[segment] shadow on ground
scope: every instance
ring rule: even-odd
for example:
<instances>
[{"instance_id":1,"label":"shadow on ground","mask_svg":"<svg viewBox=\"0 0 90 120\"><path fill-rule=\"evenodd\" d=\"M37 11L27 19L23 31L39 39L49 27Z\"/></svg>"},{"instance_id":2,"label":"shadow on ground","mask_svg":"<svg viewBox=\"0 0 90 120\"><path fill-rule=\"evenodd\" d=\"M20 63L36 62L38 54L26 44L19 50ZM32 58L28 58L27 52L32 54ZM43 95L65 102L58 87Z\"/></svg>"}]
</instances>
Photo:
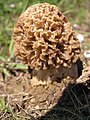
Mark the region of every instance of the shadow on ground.
<instances>
[{"instance_id":1,"label":"shadow on ground","mask_svg":"<svg viewBox=\"0 0 90 120\"><path fill-rule=\"evenodd\" d=\"M37 119L40 120L90 120L90 87L89 89L90 85L90 80L85 84L69 84L67 88L64 91L62 95L58 101L58 102L50 111L40 118Z\"/></svg>"}]
</instances>

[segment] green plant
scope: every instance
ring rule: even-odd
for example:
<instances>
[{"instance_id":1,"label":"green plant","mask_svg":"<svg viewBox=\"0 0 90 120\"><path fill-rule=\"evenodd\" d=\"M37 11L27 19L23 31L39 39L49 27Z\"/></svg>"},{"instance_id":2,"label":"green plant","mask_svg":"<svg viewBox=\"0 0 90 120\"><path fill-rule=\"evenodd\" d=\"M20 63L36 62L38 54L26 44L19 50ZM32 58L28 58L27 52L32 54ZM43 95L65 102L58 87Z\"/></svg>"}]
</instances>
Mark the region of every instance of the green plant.
<instances>
[{"instance_id":1,"label":"green plant","mask_svg":"<svg viewBox=\"0 0 90 120\"><path fill-rule=\"evenodd\" d=\"M0 63L1 61L0 68L0 72L5 75L10 76L10 72L11 74L13 70L23 70L27 69L27 66L24 65L20 63L16 63L10 60L11 59L6 60L4 57L0 56L0 61L1 59Z\"/></svg>"},{"instance_id":2,"label":"green plant","mask_svg":"<svg viewBox=\"0 0 90 120\"><path fill-rule=\"evenodd\" d=\"M22 70L27 69L27 66L24 65L20 63L13 62L13 60L12 60L14 56L14 41L12 36L12 39L10 43L9 50L9 56L7 60L7 57L1 56L0 57L0 64L1 62L0 66L0 70L2 73L3 74L9 76L10 76L10 73L14 70L19 70L17 69Z\"/></svg>"},{"instance_id":3,"label":"green plant","mask_svg":"<svg viewBox=\"0 0 90 120\"><path fill-rule=\"evenodd\" d=\"M2 111L4 114L7 113L11 115L12 116L13 115L12 112L11 106L7 104L6 106L5 102L5 98L2 98L0 101L0 107ZM1 117L3 117L2 115Z\"/></svg>"}]
</instances>

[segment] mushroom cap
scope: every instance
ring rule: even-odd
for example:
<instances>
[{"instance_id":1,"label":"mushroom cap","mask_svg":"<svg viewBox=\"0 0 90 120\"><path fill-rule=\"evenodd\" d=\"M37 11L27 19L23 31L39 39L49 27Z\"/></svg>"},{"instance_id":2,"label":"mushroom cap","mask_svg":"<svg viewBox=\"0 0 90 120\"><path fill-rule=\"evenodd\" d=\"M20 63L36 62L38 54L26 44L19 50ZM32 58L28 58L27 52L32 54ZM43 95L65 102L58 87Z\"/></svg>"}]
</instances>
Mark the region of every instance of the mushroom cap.
<instances>
[{"instance_id":1,"label":"mushroom cap","mask_svg":"<svg viewBox=\"0 0 90 120\"><path fill-rule=\"evenodd\" d=\"M18 20L14 29L14 30L15 50L16 54L22 61L33 69L48 69L51 65L51 67L55 67L57 68L61 66L59 65L62 65L66 67L71 67L73 63L77 63L76 62L79 57L80 51L80 45L78 40L76 37L75 33L72 28L69 21L67 19L59 10L55 5L51 5L47 3L39 3L41 4L37 4L30 7L24 12L21 15Z\"/></svg>"}]
</instances>

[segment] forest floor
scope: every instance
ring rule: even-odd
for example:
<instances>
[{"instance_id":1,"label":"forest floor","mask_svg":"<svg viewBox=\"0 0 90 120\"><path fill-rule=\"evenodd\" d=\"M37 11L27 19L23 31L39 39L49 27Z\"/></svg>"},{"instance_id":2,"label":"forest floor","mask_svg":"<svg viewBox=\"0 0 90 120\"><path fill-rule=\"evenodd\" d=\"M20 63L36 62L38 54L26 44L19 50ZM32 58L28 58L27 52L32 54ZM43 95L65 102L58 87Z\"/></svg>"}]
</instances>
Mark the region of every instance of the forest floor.
<instances>
[{"instance_id":1,"label":"forest floor","mask_svg":"<svg viewBox=\"0 0 90 120\"><path fill-rule=\"evenodd\" d=\"M11 75L8 78L7 76L0 73L0 108L1 106L0 113L0 119L5 120L38 120L36 119L45 120L90 120L90 65L90 59L86 59L84 56L84 52L89 49L88 47L90 43L90 36L85 36L85 40L81 44L81 58L83 63L84 69L82 74L76 81L68 77L64 79L59 82L53 82L52 84L43 86L44 85L32 86L31 84L30 77L30 73L27 72L27 70L22 71L20 70L16 71L18 70L13 71Z\"/></svg>"},{"instance_id":2,"label":"forest floor","mask_svg":"<svg viewBox=\"0 0 90 120\"><path fill-rule=\"evenodd\" d=\"M82 34L80 35L84 36L84 40L81 44L81 58L83 65L84 68L82 74L76 81L68 77L64 79L59 82L53 82L52 84L44 86L43 85L33 86L31 84L31 77L27 70L15 69L11 66L17 65L14 60L9 61L13 54L13 41L12 43L13 37L13 29L16 22L19 16L29 5L34 4L38 2L42 2L45 0L21 0L23 1L16 0L12 0L12 2L9 0L0 0L0 33L0 120L90 120L90 58L85 58L84 54L86 50L90 50L90 9L89 11L90 6L90 2L89 0L83 1L85 0L74 0L74 2L70 0L64 0L60 1L56 0L46 0L52 4L56 4L69 19L73 25L74 28L77 34ZM22 65L17 67L22 68ZM8 72L8 70L10 72L10 76ZM11 62L11 64L8 63ZM6 59L9 58L8 60Z\"/></svg>"}]
</instances>

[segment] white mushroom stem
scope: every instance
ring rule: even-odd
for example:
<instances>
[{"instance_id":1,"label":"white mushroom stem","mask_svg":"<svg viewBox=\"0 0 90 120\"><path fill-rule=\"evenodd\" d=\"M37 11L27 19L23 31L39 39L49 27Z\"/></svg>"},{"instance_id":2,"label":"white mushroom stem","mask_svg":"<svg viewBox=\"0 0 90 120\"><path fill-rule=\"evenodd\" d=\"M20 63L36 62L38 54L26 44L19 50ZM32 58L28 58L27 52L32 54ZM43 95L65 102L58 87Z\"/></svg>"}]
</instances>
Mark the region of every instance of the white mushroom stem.
<instances>
[{"instance_id":1,"label":"white mushroom stem","mask_svg":"<svg viewBox=\"0 0 90 120\"><path fill-rule=\"evenodd\" d=\"M71 68L66 68L68 67L61 66L58 68L54 68L52 67L47 70L33 70L32 75L32 77L31 82L32 86L40 85L44 85L49 84L55 81L60 82L62 82L60 81L64 79L62 78L66 78L68 76L72 78L77 79L78 77L78 71L77 64L73 64Z\"/></svg>"}]
</instances>

